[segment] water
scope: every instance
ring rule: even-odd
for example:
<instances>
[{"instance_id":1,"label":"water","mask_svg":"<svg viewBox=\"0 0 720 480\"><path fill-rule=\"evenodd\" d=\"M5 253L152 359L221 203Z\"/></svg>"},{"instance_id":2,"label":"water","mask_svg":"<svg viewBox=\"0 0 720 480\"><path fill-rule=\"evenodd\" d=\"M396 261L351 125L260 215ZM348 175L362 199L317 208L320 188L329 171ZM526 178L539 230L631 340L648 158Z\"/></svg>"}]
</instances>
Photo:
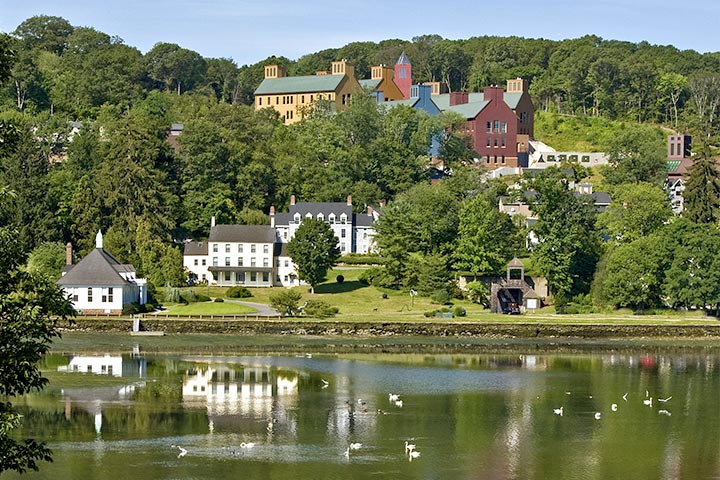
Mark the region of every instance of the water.
<instances>
[{"instance_id":1,"label":"water","mask_svg":"<svg viewBox=\"0 0 720 480\"><path fill-rule=\"evenodd\" d=\"M25 415L22 434L46 441L54 452L54 461L22 477L30 479L196 479L229 478L293 479L625 479L720 479L720 353L716 348L649 353L633 351L576 354L382 354L271 356L209 356L132 354L100 356L49 356L44 363L51 379L50 389L15 402ZM415 444L420 456L414 459L405 454L405 441ZM390 400L389 393L399 394L402 407ZM351 443L363 444L345 454ZM562 416L553 412L562 407Z\"/></svg>"}]
</instances>

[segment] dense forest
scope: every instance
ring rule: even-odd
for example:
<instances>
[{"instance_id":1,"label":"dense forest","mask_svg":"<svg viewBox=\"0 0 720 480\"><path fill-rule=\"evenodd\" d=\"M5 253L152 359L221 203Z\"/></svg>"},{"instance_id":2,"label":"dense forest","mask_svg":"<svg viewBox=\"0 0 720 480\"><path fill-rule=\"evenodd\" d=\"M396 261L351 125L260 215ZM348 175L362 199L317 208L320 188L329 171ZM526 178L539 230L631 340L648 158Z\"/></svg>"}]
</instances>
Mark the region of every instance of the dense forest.
<instances>
[{"instance_id":1,"label":"dense forest","mask_svg":"<svg viewBox=\"0 0 720 480\"><path fill-rule=\"evenodd\" d=\"M32 253L30 264L59 272L66 241L72 243L77 256L90 250L97 230L105 232L105 245L123 261L131 262L155 286L183 283L181 241L207 236L211 215L221 223L264 223L271 205L283 211L293 193L302 201L339 201L351 194L358 209L391 200L379 223L377 242L387 262L384 268L369 273L368 281L389 287L418 288L427 295L449 284L454 272L489 273L500 271L507 260L524 248L524 225L497 212L497 197L522 190L507 190L512 181L539 193L532 210L541 217L534 229L543 240L532 253L534 269L547 277L559 304L587 302L587 294L604 303L641 309L663 304L699 305L700 300L673 300L662 278L673 265L678 231L691 232L706 249L702 225L717 224L720 187L713 167L696 168L688 190L688 218L674 223L662 188L665 172L662 130L693 133L700 158L709 160L716 140L720 87L720 53L701 54L672 47L600 39L592 35L563 41L486 36L454 41L430 34L407 41L358 42L293 59L272 57L240 68L229 58L207 58L176 44L158 43L146 54L116 38L88 27L76 27L60 17L41 16L29 18L8 35L0 35L0 225L13 227ZM566 171L550 169L539 177L488 183L473 164L456 115L429 116L406 107L382 110L367 96L358 95L348 109L335 115L319 102L306 120L286 127L273 111L252 109L253 92L262 80L264 64L285 64L289 75L311 74L344 57L355 65L358 78L368 78L371 65L393 64L404 50L413 63L414 81L441 81L450 91L475 90L516 77L527 78L543 131L553 135L568 118L576 125L617 122L594 143L611 157L611 166L599 173L576 168L570 174L576 182L590 178L620 201L599 217L588 200L571 192ZM665 260L665 271L656 269L653 287L638 287L647 296L618 302L619 294L632 291L608 280L627 262L617 255L646 255L649 249ZM454 174L436 186L429 183L428 146L441 137L440 154ZM167 141L171 123L184 124L176 149ZM720 292L712 292L703 305L720 305ZM660 234L654 245L633 246L636 241L648 242ZM627 215L626 205L634 205L632 217ZM674 234L675 243L663 239Z\"/></svg>"}]
</instances>

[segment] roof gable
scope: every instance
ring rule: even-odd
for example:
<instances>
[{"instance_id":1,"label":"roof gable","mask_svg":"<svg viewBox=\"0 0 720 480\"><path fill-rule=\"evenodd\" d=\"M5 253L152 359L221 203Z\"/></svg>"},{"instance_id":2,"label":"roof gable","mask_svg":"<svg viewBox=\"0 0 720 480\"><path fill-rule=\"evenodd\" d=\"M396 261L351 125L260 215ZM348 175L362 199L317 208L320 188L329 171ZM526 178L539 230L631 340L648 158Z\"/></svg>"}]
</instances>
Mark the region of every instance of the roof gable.
<instances>
[{"instance_id":1,"label":"roof gable","mask_svg":"<svg viewBox=\"0 0 720 480\"><path fill-rule=\"evenodd\" d=\"M226 225L217 225L211 228L208 242L225 242L248 243L275 243L275 229L268 225Z\"/></svg>"},{"instance_id":2,"label":"roof gable","mask_svg":"<svg viewBox=\"0 0 720 480\"><path fill-rule=\"evenodd\" d=\"M122 264L111 254L102 248L96 248L87 255L77 264L73 266L57 282L58 285L108 285L112 286L130 284L118 272L135 272L133 265Z\"/></svg>"}]
</instances>

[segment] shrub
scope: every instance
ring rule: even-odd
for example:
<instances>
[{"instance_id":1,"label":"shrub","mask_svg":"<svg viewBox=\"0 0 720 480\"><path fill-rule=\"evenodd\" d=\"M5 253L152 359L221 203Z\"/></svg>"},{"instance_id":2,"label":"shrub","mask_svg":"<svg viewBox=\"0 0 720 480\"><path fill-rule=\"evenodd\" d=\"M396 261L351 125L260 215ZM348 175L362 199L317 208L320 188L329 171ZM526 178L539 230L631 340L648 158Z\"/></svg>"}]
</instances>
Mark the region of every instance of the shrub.
<instances>
[{"instance_id":1,"label":"shrub","mask_svg":"<svg viewBox=\"0 0 720 480\"><path fill-rule=\"evenodd\" d=\"M324 318L332 316L339 312L338 308L320 300L308 300L305 306L302 310L304 315L319 318Z\"/></svg>"},{"instance_id":2,"label":"shrub","mask_svg":"<svg viewBox=\"0 0 720 480\"><path fill-rule=\"evenodd\" d=\"M468 299L473 302L482 304L485 308L489 308L489 299L490 293L486 285L479 281L472 281L467 284L465 294Z\"/></svg>"},{"instance_id":3,"label":"shrub","mask_svg":"<svg viewBox=\"0 0 720 480\"><path fill-rule=\"evenodd\" d=\"M466 309L461 306L458 305L454 307L452 311L454 316L457 317L462 317L466 316Z\"/></svg>"},{"instance_id":4,"label":"shrub","mask_svg":"<svg viewBox=\"0 0 720 480\"><path fill-rule=\"evenodd\" d=\"M197 298L195 294L194 290L190 289L186 290L184 290L180 293L181 301L184 303L192 303L197 301Z\"/></svg>"},{"instance_id":5,"label":"shrub","mask_svg":"<svg viewBox=\"0 0 720 480\"><path fill-rule=\"evenodd\" d=\"M145 313L147 311L144 305L141 305L135 302L131 303L125 304L122 309L122 315L133 315L141 313Z\"/></svg>"},{"instance_id":6,"label":"shrub","mask_svg":"<svg viewBox=\"0 0 720 480\"><path fill-rule=\"evenodd\" d=\"M344 281L345 280L343 275L339 275L336 277L336 281L338 284L342 284Z\"/></svg>"},{"instance_id":7,"label":"shrub","mask_svg":"<svg viewBox=\"0 0 720 480\"><path fill-rule=\"evenodd\" d=\"M380 267L371 267L364 271L359 277L359 281L367 285L372 285L379 288L397 288L397 285L392 276L388 274L384 268Z\"/></svg>"},{"instance_id":8,"label":"shrub","mask_svg":"<svg viewBox=\"0 0 720 480\"><path fill-rule=\"evenodd\" d=\"M220 303L224 302L224 299L220 297L216 297L214 300L214 302Z\"/></svg>"},{"instance_id":9,"label":"shrub","mask_svg":"<svg viewBox=\"0 0 720 480\"><path fill-rule=\"evenodd\" d=\"M282 290L276 293L271 294L269 298L271 307L279 312L283 316L295 316L299 311L299 302L302 298L302 294L295 290Z\"/></svg>"},{"instance_id":10,"label":"shrub","mask_svg":"<svg viewBox=\"0 0 720 480\"><path fill-rule=\"evenodd\" d=\"M440 289L432 292L430 297L432 302L438 304L444 305L449 303L450 299L450 295L446 289Z\"/></svg>"},{"instance_id":11,"label":"shrub","mask_svg":"<svg viewBox=\"0 0 720 480\"><path fill-rule=\"evenodd\" d=\"M343 263L349 265L382 265L386 262L380 255L372 254L365 254L349 253L340 257L339 263Z\"/></svg>"},{"instance_id":12,"label":"shrub","mask_svg":"<svg viewBox=\"0 0 720 480\"><path fill-rule=\"evenodd\" d=\"M165 290L164 301L171 303L181 303L180 289L176 287L167 287Z\"/></svg>"},{"instance_id":13,"label":"shrub","mask_svg":"<svg viewBox=\"0 0 720 480\"><path fill-rule=\"evenodd\" d=\"M196 294L195 299L196 302L206 302L210 301L210 297L206 295L202 294Z\"/></svg>"},{"instance_id":14,"label":"shrub","mask_svg":"<svg viewBox=\"0 0 720 480\"><path fill-rule=\"evenodd\" d=\"M235 286L227 289L226 296L229 298L247 298L252 297L251 291L247 288L243 286Z\"/></svg>"}]
</instances>

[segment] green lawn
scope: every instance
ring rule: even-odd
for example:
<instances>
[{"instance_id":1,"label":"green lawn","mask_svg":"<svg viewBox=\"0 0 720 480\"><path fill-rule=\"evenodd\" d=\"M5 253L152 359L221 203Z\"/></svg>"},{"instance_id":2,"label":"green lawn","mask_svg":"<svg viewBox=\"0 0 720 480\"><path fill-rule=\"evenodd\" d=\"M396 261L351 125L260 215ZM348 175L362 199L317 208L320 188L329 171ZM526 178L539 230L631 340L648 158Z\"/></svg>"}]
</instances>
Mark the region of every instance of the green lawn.
<instances>
[{"instance_id":1,"label":"green lawn","mask_svg":"<svg viewBox=\"0 0 720 480\"><path fill-rule=\"evenodd\" d=\"M180 304L166 306L168 310L166 313L174 315L209 315L214 314L221 315L226 314L226 315L250 313L256 312L256 309L243 305L226 302L212 302L199 302L186 305Z\"/></svg>"}]
</instances>

